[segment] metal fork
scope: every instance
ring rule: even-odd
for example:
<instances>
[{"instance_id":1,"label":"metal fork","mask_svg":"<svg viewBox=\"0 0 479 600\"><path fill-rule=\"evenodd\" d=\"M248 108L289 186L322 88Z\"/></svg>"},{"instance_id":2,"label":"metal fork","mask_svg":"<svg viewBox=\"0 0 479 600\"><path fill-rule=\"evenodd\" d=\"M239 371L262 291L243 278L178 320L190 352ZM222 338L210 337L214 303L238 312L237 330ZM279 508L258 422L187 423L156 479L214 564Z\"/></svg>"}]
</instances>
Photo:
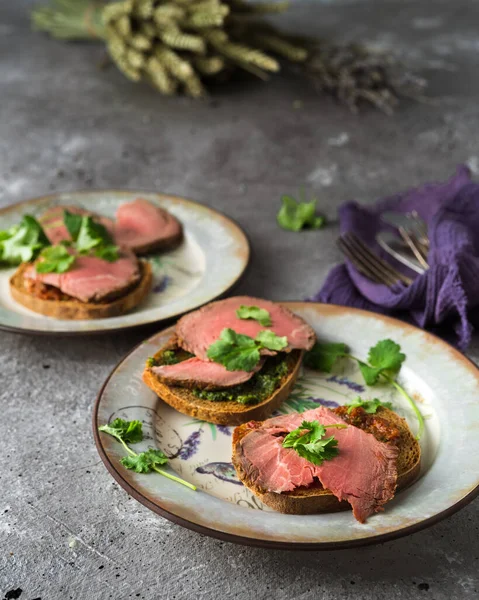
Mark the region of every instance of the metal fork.
<instances>
[{"instance_id":1,"label":"metal fork","mask_svg":"<svg viewBox=\"0 0 479 600\"><path fill-rule=\"evenodd\" d=\"M340 250L353 264L357 269L361 273L376 283L386 284L389 287L400 281L407 285L412 284L413 280L398 271L382 259L374 254L369 247L365 244L353 233L346 233L339 237L337 243Z\"/></svg>"}]
</instances>

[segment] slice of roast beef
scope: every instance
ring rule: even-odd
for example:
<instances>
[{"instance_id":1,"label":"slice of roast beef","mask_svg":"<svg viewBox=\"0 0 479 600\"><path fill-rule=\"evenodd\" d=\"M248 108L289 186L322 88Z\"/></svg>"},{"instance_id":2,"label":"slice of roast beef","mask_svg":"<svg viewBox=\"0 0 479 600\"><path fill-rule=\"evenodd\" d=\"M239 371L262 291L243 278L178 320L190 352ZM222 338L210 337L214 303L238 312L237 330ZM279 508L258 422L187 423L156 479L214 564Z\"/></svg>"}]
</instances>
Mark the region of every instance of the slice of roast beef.
<instances>
[{"instance_id":1,"label":"slice of roast beef","mask_svg":"<svg viewBox=\"0 0 479 600\"><path fill-rule=\"evenodd\" d=\"M179 221L170 213L164 209L142 198L138 198L134 201L122 204L117 210L114 235L116 243L130 248L136 253L141 253L173 246L182 239L182 227Z\"/></svg>"},{"instance_id":2,"label":"slice of roast beef","mask_svg":"<svg viewBox=\"0 0 479 600\"><path fill-rule=\"evenodd\" d=\"M50 208L38 219L52 245L57 244L65 240L72 240L64 222L64 210L74 214L91 216L95 221L101 223L112 235L114 226L112 220L76 206L65 206L61 205Z\"/></svg>"},{"instance_id":3,"label":"slice of roast beef","mask_svg":"<svg viewBox=\"0 0 479 600\"><path fill-rule=\"evenodd\" d=\"M132 287L139 281L141 274L137 258L129 251L125 250L120 254L120 258L114 262L110 262L91 256L78 256L70 270L62 274L54 273L38 273L33 265L25 271L24 277L56 287L66 294L83 302L90 302L109 301L122 294Z\"/></svg>"},{"instance_id":4,"label":"slice of roast beef","mask_svg":"<svg viewBox=\"0 0 479 600\"><path fill-rule=\"evenodd\" d=\"M129 248L139 254L152 250L158 250L172 247L182 240L182 227L179 221L167 211L144 199L138 198L131 202L121 204L117 211L116 221L81 208L73 206L56 206L49 209L39 218L47 236L52 244L71 239L63 219L65 210L75 214L92 216L94 220L105 226L117 245Z\"/></svg>"},{"instance_id":5,"label":"slice of roast beef","mask_svg":"<svg viewBox=\"0 0 479 600\"><path fill-rule=\"evenodd\" d=\"M239 371L228 371L223 365L216 363L203 361L195 357L173 365L165 365L153 367L152 370L160 381L172 385L189 388L197 388L213 390L231 387L246 382L262 367L262 362L253 372Z\"/></svg>"},{"instance_id":6,"label":"slice of roast beef","mask_svg":"<svg viewBox=\"0 0 479 600\"><path fill-rule=\"evenodd\" d=\"M207 350L212 343L219 339L222 329L231 328L236 332L255 338L258 333L263 330L270 330L279 336L286 336L288 340L288 347L283 351L287 352L293 349L302 349L309 350L314 345L316 337L313 329L300 317L276 303L252 297L243 296L230 298L209 304L181 318L177 323L176 332L180 346L203 360L207 360ZM262 326L258 321L250 319L246 320L236 317L236 311L241 305L256 306L267 310L270 314L272 322L272 327ZM274 352L262 351L263 354L274 354Z\"/></svg>"},{"instance_id":7,"label":"slice of roast beef","mask_svg":"<svg viewBox=\"0 0 479 600\"><path fill-rule=\"evenodd\" d=\"M370 434L349 424L345 429L329 429L327 436L333 435L338 441L338 456L318 466L299 456L295 450L290 448L283 448L282 443L286 434L300 426L303 420L310 421L316 420L325 425L346 423L325 406L300 414L285 415L264 421L259 428L254 429L241 440L239 449L241 463L248 476L249 480L265 490L278 493L291 491L299 487L309 487L317 478L325 489L329 490L340 500L346 500L351 504L355 518L362 523L372 514L381 510L383 505L393 498L396 486L397 472L396 462L398 451L396 446L378 441Z\"/></svg>"}]
</instances>

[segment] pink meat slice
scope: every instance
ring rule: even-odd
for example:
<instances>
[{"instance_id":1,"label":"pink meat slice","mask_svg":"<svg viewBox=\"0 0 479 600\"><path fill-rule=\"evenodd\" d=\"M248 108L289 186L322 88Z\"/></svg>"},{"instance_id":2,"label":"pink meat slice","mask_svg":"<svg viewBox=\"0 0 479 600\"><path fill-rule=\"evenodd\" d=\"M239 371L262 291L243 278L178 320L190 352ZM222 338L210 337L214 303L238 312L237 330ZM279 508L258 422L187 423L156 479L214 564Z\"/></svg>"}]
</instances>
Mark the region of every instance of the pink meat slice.
<instances>
[{"instance_id":1,"label":"pink meat slice","mask_svg":"<svg viewBox=\"0 0 479 600\"><path fill-rule=\"evenodd\" d=\"M64 223L64 211L66 210L74 214L82 215L88 215L93 217L95 221L101 223L112 235L114 226L112 220L76 206L56 206L47 210L39 219L39 221L52 245L58 244L62 241L72 239Z\"/></svg>"},{"instance_id":2,"label":"pink meat slice","mask_svg":"<svg viewBox=\"0 0 479 600\"><path fill-rule=\"evenodd\" d=\"M240 443L242 453L241 458L243 466L251 479L264 489L278 493L291 491L298 487L310 486L316 478L340 500L346 500L351 504L355 518L362 523L372 514L381 510L383 505L394 497L397 479L397 471L396 462L398 450L396 446L378 441L371 435L358 428L349 425L344 429L331 429L330 434L338 440L339 455L318 466L299 456L294 449L283 448L282 443L285 435L299 426L303 420L311 421L316 420L325 425L347 424L327 408L322 407L300 414L286 415L266 420L260 427L247 434Z\"/></svg>"},{"instance_id":3,"label":"pink meat slice","mask_svg":"<svg viewBox=\"0 0 479 600\"><path fill-rule=\"evenodd\" d=\"M237 332L254 338L260 331L270 330L279 336L287 336L288 346L284 351L295 349L309 350L314 345L316 337L314 331L302 318L276 303L253 297L241 296L212 303L181 318L177 323L176 330L180 345L186 350L203 360L207 360L207 350L212 343L219 339L222 329L230 328ZM246 320L236 317L236 311L241 305L256 306L267 310L270 314L272 322L271 328L263 326L258 322L251 319ZM263 351L262 354L274 354L274 352Z\"/></svg>"},{"instance_id":4,"label":"pink meat slice","mask_svg":"<svg viewBox=\"0 0 479 600\"><path fill-rule=\"evenodd\" d=\"M151 368L161 381L172 385L176 385L182 387L196 387L210 389L217 389L231 387L248 381L261 367L262 363L252 372L240 371L228 371L223 365L212 362L206 362L196 358L191 358L182 362L172 365L164 365Z\"/></svg>"},{"instance_id":5,"label":"pink meat slice","mask_svg":"<svg viewBox=\"0 0 479 600\"><path fill-rule=\"evenodd\" d=\"M138 198L131 202L122 204L117 211L114 236L117 244L126 246L135 250L146 247L161 245L162 242L181 235L182 228L180 223L172 214L144 199Z\"/></svg>"},{"instance_id":6,"label":"pink meat slice","mask_svg":"<svg viewBox=\"0 0 479 600\"><path fill-rule=\"evenodd\" d=\"M24 277L56 287L64 293L84 302L98 301L112 297L117 293L136 283L140 277L140 271L138 261L131 252L126 251L121 254L119 259L114 262L108 262L95 257L87 256L78 256L71 269L65 273L60 274L56 273L37 273L33 265L25 271Z\"/></svg>"}]
</instances>

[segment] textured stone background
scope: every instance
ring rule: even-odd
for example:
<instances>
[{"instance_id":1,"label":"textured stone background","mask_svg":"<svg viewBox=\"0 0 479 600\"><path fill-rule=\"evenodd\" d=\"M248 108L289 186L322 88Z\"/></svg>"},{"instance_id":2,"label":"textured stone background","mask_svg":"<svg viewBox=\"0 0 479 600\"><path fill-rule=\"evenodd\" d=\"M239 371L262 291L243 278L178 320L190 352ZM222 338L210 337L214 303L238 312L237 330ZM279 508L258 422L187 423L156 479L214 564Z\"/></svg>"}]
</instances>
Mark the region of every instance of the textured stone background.
<instances>
[{"instance_id":1,"label":"textured stone background","mask_svg":"<svg viewBox=\"0 0 479 600\"><path fill-rule=\"evenodd\" d=\"M197 103L184 99L164 99L145 87L131 84L113 69L100 73L95 66L103 55L100 47L55 42L29 31L26 0L0 1L0 201L2 205L55 190L115 187L156 189L190 197L229 213L246 229L253 246L253 263L238 291L279 299L299 299L314 292L333 263L341 259L333 244L338 231L335 224L320 232L296 234L279 231L274 218L281 193L294 192L303 183L318 195L321 207L333 221L339 202L353 198L367 201L414 184L449 176L459 162L468 161L474 172L479 171L478 43L479 2L463 0L297 2L286 25L345 39L368 39L381 48L392 48L431 79L431 94L442 98L436 107L406 103L393 119L371 111L358 118L324 98L318 98L305 83L291 76L277 77L267 85L257 82L227 87L210 101ZM194 534L150 513L117 486L100 463L91 437L90 414L97 390L119 358L154 329L87 339L50 339L1 333L0 355L2 428L2 459L0 463L0 595L21 588L20 600L190 599L312 599L357 598L401 600L422 597L437 600L479 598L479 502L475 502L451 518L423 532L381 546L329 553L268 551L231 545ZM479 359L478 338L469 353ZM302 109L292 108L295 100L302 100Z\"/></svg>"}]
</instances>

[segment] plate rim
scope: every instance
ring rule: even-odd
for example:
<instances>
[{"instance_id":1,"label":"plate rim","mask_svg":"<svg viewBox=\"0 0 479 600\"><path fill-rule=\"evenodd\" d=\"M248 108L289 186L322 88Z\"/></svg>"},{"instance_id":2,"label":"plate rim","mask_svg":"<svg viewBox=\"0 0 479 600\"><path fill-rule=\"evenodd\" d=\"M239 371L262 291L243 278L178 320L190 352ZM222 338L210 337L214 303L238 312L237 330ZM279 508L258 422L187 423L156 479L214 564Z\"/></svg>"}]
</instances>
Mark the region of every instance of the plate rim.
<instances>
[{"instance_id":1,"label":"plate rim","mask_svg":"<svg viewBox=\"0 0 479 600\"><path fill-rule=\"evenodd\" d=\"M126 480L110 459L103 445L98 428L98 413L103 393L117 369L141 346L152 338L173 328L174 324L155 333L136 345L122 357L112 369L103 383L96 397L92 413L92 422L93 436L98 454L107 470L119 485L132 497L155 513L168 520L187 529L221 540L242 545L271 549L294 550L322 550L326 551L357 548L363 546L368 546L398 539L421 531L451 516L466 506L479 495L479 483L463 497L447 508L419 522L385 533L364 538L331 542L293 542L258 539L219 531L206 526L194 523L159 506L146 497ZM479 366L471 359L462 352L435 334L399 319L367 310L333 304L303 301L274 301L288 307L293 310L293 305L327 306L346 311L350 311L368 316L376 317L391 323L423 332L442 343L455 353L458 357L471 365L479 376Z\"/></svg>"},{"instance_id":2,"label":"plate rim","mask_svg":"<svg viewBox=\"0 0 479 600\"><path fill-rule=\"evenodd\" d=\"M119 189L113 188L96 188L92 190L86 189L59 191L15 202L0 208L0 217L5 214L24 205L31 205L66 194L73 195L104 194L110 193L117 194L153 194L160 197L169 198L204 207L210 212L218 214L234 228L242 239L246 253L244 264L240 273L223 291L212 297L206 302L191 308L186 311L177 313L165 318L104 329L80 330L76 331L66 330L40 330L8 325L0 322L0 331L5 331L10 333L39 336L60 337L90 336L121 332L168 322L202 306L205 304L222 298L238 285L247 272L251 264L252 252L252 246L247 232L240 226L236 220L222 211L186 197L153 190L126 188Z\"/></svg>"}]
</instances>

